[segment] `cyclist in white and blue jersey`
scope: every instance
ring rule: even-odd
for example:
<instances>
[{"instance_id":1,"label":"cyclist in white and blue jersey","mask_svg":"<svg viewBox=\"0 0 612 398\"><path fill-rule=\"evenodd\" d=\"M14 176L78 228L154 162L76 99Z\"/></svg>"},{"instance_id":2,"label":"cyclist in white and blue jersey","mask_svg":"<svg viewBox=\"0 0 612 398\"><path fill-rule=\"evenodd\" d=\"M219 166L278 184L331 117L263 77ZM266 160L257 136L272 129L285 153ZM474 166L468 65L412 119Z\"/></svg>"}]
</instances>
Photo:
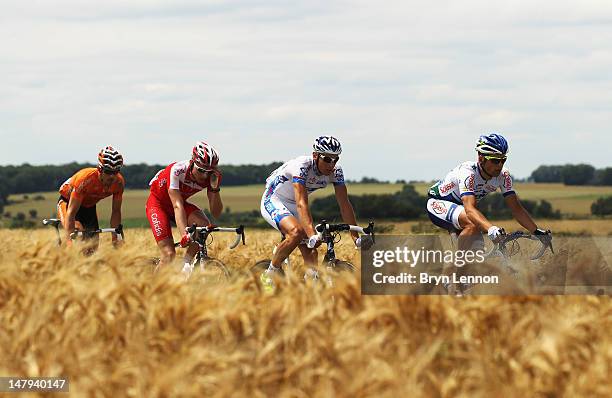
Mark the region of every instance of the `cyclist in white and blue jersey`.
<instances>
[{"instance_id":1,"label":"cyclist in white and blue jersey","mask_svg":"<svg viewBox=\"0 0 612 398\"><path fill-rule=\"evenodd\" d=\"M431 187L428 195L427 210L430 220L437 226L459 235L459 249L469 249L474 243L478 241L476 248L480 248L482 244L481 232L486 231L491 240L496 241L506 232L502 229L492 224L477 208L477 203L488 194L499 189L504 197L507 206L511 209L513 216L522 226L542 240L550 239L551 232L540 229L522 205L513 187L510 172L504 166L507 159L508 144L505 138L499 134L492 134L480 136L475 148L478 154L478 162L463 162L449 172L444 179L439 181Z\"/></svg>"},{"instance_id":2,"label":"cyclist in white and blue jersey","mask_svg":"<svg viewBox=\"0 0 612 398\"><path fill-rule=\"evenodd\" d=\"M308 202L308 195L317 190L326 187L329 183L333 184L342 219L346 223L356 226L356 217L352 206L349 200L342 167L337 164L342 150L340 142L332 136L320 136L314 141L312 155L301 156L288 161L270 174L266 181L266 187L261 200L261 214L270 225L281 232L285 238L278 246L268 269L262 276L262 282L265 286L271 284L271 279L267 276L272 272L278 270L283 262L295 248L299 248L306 264L312 266L317 263L317 253L316 249L321 243L315 230ZM357 247L361 246L362 240L355 231L350 233ZM304 239L308 239L308 244L300 244Z\"/></svg>"}]
</instances>

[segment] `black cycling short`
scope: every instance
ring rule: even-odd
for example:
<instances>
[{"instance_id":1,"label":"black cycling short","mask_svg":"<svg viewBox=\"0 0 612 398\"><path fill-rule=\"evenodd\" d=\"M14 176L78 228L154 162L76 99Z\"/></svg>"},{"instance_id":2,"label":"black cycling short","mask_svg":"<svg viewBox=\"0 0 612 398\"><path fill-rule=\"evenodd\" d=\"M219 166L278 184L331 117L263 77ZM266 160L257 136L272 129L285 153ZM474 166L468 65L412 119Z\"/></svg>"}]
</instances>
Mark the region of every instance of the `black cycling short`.
<instances>
[{"instance_id":1,"label":"black cycling short","mask_svg":"<svg viewBox=\"0 0 612 398\"><path fill-rule=\"evenodd\" d=\"M97 214L96 207L95 205L92 207L85 207L81 206L77 212L74 220L80 222L83 226L85 230L95 230L99 229L99 224ZM67 210L69 201L64 198L65 197L60 196L58 203L59 208L60 202L64 202Z\"/></svg>"}]
</instances>

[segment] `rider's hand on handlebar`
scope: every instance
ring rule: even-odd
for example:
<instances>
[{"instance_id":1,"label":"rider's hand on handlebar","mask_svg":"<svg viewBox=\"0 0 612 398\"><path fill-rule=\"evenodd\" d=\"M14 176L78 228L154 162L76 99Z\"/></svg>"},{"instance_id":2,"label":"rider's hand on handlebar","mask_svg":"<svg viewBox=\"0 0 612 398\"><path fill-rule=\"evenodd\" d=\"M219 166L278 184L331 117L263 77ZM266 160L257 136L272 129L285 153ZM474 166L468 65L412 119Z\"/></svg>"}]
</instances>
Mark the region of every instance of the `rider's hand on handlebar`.
<instances>
[{"instance_id":1,"label":"rider's hand on handlebar","mask_svg":"<svg viewBox=\"0 0 612 398\"><path fill-rule=\"evenodd\" d=\"M355 245L357 248L361 248L364 250L368 250L372 247L373 243L373 238L369 235L363 235L355 240Z\"/></svg>"},{"instance_id":2,"label":"rider's hand on handlebar","mask_svg":"<svg viewBox=\"0 0 612 398\"><path fill-rule=\"evenodd\" d=\"M538 228L534 231L533 235L537 237L543 244L548 244L552 239L552 234L550 230L543 230L539 228Z\"/></svg>"},{"instance_id":3,"label":"rider's hand on handlebar","mask_svg":"<svg viewBox=\"0 0 612 398\"><path fill-rule=\"evenodd\" d=\"M319 246L321 243L321 237L317 234L316 234L309 237L307 245L308 248L312 249Z\"/></svg>"},{"instance_id":4,"label":"rider's hand on handlebar","mask_svg":"<svg viewBox=\"0 0 612 398\"><path fill-rule=\"evenodd\" d=\"M496 226L491 226L488 230L488 237L495 243L497 243L501 237L505 235L505 232L503 228L500 228Z\"/></svg>"},{"instance_id":5,"label":"rider's hand on handlebar","mask_svg":"<svg viewBox=\"0 0 612 398\"><path fill-rule=\"evenodd\" d=\"M181 239L180 244L180 246L184 248L188 246L192 241L191 235L189 233L185 233Z\"/></svg>"},{"instance_id":6,"label":"rider's hand on handlebar","mask_svg":"<svg viewBox=\"0 0 612 398\"><path fill-rule=\"evenodd\" d=\"M112 240L112 244L114 248L120 248L124 243L123 239L119 240L116 236L113 236Z\"/></svg>"}]
</instances>

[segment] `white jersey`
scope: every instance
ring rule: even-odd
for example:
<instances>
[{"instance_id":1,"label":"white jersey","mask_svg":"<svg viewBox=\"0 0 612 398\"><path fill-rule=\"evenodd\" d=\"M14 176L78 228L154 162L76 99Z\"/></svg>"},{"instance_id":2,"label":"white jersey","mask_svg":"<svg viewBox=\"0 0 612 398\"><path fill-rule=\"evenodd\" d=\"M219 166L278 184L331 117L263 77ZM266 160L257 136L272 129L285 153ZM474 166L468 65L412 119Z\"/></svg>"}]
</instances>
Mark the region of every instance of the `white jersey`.
<instances>
[{"instance_id":1,"label":"white jersey","mask_svg":"<svg viewBox=\"0 0 612 398\"><path fill-rule=\"evenodd\" d=\"M429 193L429 197L438 199L447 200L458 204L462 204L462 197L468 195L474 195L478 202L488 194L500 189L504 197L514 193L510 172L504 167L499 175L486 181L482 176L479 169L478 163L473 161L469 161L461 164L456 167L449 172L444 179L439 181L430 188Z\"/></svg>"},{"instance_id":2,"label":"white jersey","mask_svg":"<svg viewBox=\"0 0 612 398\"><path fill-rule=\"evenodd\" d=\"M264 198L274 196L286 203L295 203L295 196L293 183L299 183L304 185L308 194L325 187L330 183L337 185L344 185L345 182L342 168L337 164L329 176L325 175L319 173L314 163L312 156L307 156L298 157L287 162L272 172L266 181L266 190L264 194Z\"/></svg>"}]
</instances>

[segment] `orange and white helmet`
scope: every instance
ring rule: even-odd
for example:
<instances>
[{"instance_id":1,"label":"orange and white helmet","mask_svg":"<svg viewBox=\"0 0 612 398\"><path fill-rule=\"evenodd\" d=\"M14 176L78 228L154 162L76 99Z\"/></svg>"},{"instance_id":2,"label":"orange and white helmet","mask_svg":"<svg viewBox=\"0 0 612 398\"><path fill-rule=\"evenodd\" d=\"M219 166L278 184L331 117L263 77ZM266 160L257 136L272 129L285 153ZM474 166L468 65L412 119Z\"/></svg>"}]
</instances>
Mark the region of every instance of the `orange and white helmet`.
<instances>
[{"instance_id":1,"label":"orange and white helmet","mask_svg":"<svg viewBox=\"0 0 612 398\"><path fill-rule=\"evenodd\" d=\"M205 169L213 169L217 167L219 160L219 156L216 150L210 145L203 141L199 141L193 148L192 155L192 161L197 167Z\"/></svg>"},{"instance_id":2,"label":"orange and white helmet","mask_svg":"<svg viewBox=\"0 0 612 398\"><path fill-rule=\"evenodd\" d=\"M111 146L107 146L101 150L98 155L98 167L101 171L105 171L113 173L119 172L119 171L123 165L123 158L121 154L115 149Z\"/></svg>"}]
</instances>

